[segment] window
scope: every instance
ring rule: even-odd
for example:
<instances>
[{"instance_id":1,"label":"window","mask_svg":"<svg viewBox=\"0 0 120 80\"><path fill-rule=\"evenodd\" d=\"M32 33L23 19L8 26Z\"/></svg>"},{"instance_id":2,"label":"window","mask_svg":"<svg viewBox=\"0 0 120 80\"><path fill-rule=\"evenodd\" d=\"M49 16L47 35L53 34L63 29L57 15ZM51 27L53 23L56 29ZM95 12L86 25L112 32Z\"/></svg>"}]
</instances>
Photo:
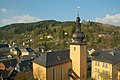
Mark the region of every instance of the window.
<instances>
[{"instance_id":1,"label":"window","mask_svg":"<svg viewBox=\"0 0 120 80\"><path fill-rule=\"evenodd\" d=\"M82 48L83 52L84 50L84 45Z\"/></svg>"},{"instance_id":2,"label":"window","mask_svg":"<svg viewBox=\"0 0 120 80\"><path fill-rule=\"evenodd\" d=\"M99 76L98 74L98 78L99 80Z\"/></svg>"},{"instance_id":3,"label":"window","mask_svg":"<svg viewBox=\"0 0 120 80\"><path fill-rule=\"evenodd\" d=\"M95 66L97 66L97 62L95 60Z\"/></svg>"},{"instance_id":4,"label":"window","mask_svg":"<svg viewBox=\"0 0 120 80\"><path fill-rule=\"evenodd\" d=\"M104 62L102 67L105 67L105 63Z\"/></svg>"},{"instance_id":5,"label":"window","mask_svg":"<svg viewBox=\"0 0 120 80\"><path fill-rule=\"evenodd\" d=\"M100 66L100 63L97 61L95 61L95 66Z\"/></svg>"},{"instance_id":6,"label":"window","mask_svg":"<svg viewBox=\"0 0 120 80\"><path fill-rule=\"evenodd\" d=\"M96 68L95 67L95 72L100 72L100 70Z\"/></svg>"},{"instance_id":7,"label":"window","mask_svg":"<svg viewBox=\"0 0 120 80\"><path fill-rule=\"evenodd\" d=\"M99 72L100 72L99 68L98 71Z\"/></svg>"},{"instance_id":8,"label":"window","mask_svg":"<svg viewBox=\"0 0 120 80\"><path fill-rule=\"evenodd\" d=\"M95 68L96 73L97 72L97 68Z\"/></svg>"},{"instance_id":9,"label":"window","mask_svg":"<svg viewBox=\"0 0 120 80\"><path fill-rule=\"evenodd\" d=\"M108 64L107 63L103 63L102 67L107 68L108 68Z\"/></svg>"},{"instance_id":10,"label":"window","mask_svg":"<svg viewBox=\"0 0 120 80\"><path fill-rule=\"evenodd\" d=\"M38 80L40 80L40 67L38 67Z\"/></svg>"},{"instance_id":11,"label":"window","mask_svg":"<svg viewBox=\"0 0 120 80\"><path fill-rule=\"evenodd\" d=\"M98 66L100 66L100 63L98 61Z\"/></svg>"},{"instance_id":12,"label":"window","mask_svg":"<svg viewBox=\"0 0 120 80\"><path fill-rule=\"evenodd\" d=\"M97 77L95 74L94 78L96 79Z\"/></svg>"},{"instance_id":13,"label":"window","mask_svg":"<svg viewBox=\"0 0 120 80\"><path fill-rule=\"evenodd\" d=\"M52 80L56 80L56 72L54 67L53 69L53 73Z\"/></svg>"},{"instance_id":14,"label":"window","mask_svg":"<svg viewBox=\"0 0 120 80\"><path fill-rule=\"evenodd\" d=\"M105 72L103 69L102 73L104 74Z\"/></svg>"},{"instance_id":15,"label":"window","mask_svg":"<svg viewBox=\"0 0 120 80\"><path fill-rule=\"evenodd\" d=\"M74 47L74 52L76 49L76 47Z\"/></svg>"},{"instance_id":16,"label":"window","mask_svg":"<svg viewBox=\"0 0 120 80\"><path fill-rule=\"evenodd\" d=\"M108 68L108 64L106 62L106 68Z\"/></svg>"},{"instance_id":17,"label":"window","mask_svg":"<svg viewBox=\"0 0 120 80\"><path fill-rule=\"evenodd\" d=\"M65 80L63 78L63 67L61 65L61 80Z\"/></svg>"},{"instance_id":18,"label":"window","mask_svg":"<svg viewBox=\"0 0 120 80\"><path fill-rule=\"evenodd\" d=\"M108 71L106 71L106 75L108 75Z\"/></svg>"}]
</instances>

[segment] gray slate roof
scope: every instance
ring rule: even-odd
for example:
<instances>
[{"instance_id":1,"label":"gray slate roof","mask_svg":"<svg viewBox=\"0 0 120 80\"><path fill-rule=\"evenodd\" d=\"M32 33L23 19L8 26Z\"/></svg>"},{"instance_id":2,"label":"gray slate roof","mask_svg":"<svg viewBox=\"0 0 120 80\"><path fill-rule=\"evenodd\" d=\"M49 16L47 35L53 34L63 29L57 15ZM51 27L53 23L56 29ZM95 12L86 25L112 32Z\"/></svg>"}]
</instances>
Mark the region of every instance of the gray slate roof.
<instances>
[{"instance_id":1,"label":"gray slate roof","mask_svg":"<svg viewBox=\"0 0 120 80\"><path fill-rule=\"evenodd\" d=\"M102 50L96 51L91 55L94 56L93 60L102 61L103 62L107 62L113 64L118 64L116 63L120 62L120 47L118 47L112 50Z\"/></svg>"},{"instance_id":2,"label":"gray slate roof","mask_svg":"<svg viewBox=\"0 0 120 80\"><path fill-rule=\"evenodd\" d=\"M17 63L17 59L15 58L8 60L1 60L0 62L2 62L5 66L5 67L9 68L11 65L11 67L15 67Z\"/></svg>"},{"instance_id":3,"label":"gray slate roof","mask_svg":"<svg viewBox=\"0 0 120 80\"><path fill-rule=\"evenodd\" d=\"M38 58L33 61L34 62L45 67L48 67L60 64L70 61L72 60L69 58L69 52L71 51L67 50L62 50L64 51L60 51L48 52L44 54Z\"/></svg>"},{"instance_id":4,"label":"gray slate roof","mask_svg":"<svg viewBox=\"0 0 120 80\"><path fill-rule=\"evenodd\" d=\"M0 48L9 48L9 45L7 44L0 44Z\"/></svg>"}]
</instances>

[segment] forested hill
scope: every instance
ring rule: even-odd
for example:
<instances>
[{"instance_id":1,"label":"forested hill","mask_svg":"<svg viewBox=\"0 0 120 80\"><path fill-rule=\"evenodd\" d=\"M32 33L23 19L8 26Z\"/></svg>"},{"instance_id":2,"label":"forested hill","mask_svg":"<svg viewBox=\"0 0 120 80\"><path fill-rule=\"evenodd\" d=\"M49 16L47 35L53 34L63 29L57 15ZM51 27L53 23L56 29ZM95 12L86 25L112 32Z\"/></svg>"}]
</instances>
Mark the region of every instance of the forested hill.
<instances>
[{"instance_id":1,"label":"forested hill","mask_svg":"<svg viewBox=\"0 0 120 80\"><path fill-rule=\"evenodd\" d=\"M23 46L23 43L27 43L29 42L30 47L36 48L40 46L46 46L51 49L64 49L69 48L69 43L70 43L72 38L72 34L75 30L75 22L73 21L61 22L53 20L47 20L38 22L30 23L20 23L8 25L5 26L0 28L0 43L7 42L11 44L14 42L18 44L17 45L22 47L26 47L26 45ZM88 21L82 21L81 26L82 26L82 30L85 34L85 40L86 40L88 44L88 48L102 49L107 48L112 48L118 46L120 46L120 27L111 25L94 22Z\"/></svg>"}]
</instances>

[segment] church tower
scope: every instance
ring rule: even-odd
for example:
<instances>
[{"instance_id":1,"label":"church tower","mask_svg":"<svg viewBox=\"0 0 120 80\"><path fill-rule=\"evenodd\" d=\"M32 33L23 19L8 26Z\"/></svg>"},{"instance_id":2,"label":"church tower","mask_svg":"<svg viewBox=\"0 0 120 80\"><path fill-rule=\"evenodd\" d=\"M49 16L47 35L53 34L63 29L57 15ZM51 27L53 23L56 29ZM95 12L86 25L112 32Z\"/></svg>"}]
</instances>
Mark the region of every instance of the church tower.
<instances>
[{"instance_id":1,"label":"church tower","mask_svg":"<svg viewBox=\"0 0 120 80\"><path fill-rule=\"evenodd\" d=\"M72 61L72 70L77 76L77 80L87 80L87 56L86 52L87 54L86 45L87 45L85 41L83 40L85 36L83 32L81 30L81 26L79 14L79 10L78 8L78 12L76 20L76 29L74 33L73 34L73 40L71 44L70 45L70 58Z\"/></svg>"}]
</instances>

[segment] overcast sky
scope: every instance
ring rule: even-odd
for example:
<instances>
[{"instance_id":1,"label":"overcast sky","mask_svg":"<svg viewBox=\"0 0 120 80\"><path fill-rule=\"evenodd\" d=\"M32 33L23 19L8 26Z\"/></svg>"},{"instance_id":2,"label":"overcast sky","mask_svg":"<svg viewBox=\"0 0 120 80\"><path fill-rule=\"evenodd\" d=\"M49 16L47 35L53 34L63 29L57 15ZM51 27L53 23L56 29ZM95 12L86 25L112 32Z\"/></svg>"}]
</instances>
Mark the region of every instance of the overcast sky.
<instances>
[{"instance_id":1,"label":"overcast sky","mask_svg":"<svg viewBox=\"0 0 120 80\"><path fill-rule=\"evenodd\" d=\"M43 20L50 20L65 21L74 21L76 19L77 11L77 6L81 7L80 8L80 18L83 20L90 20L105 23L111 24L118 25L120 26L120 0L0 0L0 26L1 26L13 23L24 23L35 22Z\"/></svg>"}]
</instances>

